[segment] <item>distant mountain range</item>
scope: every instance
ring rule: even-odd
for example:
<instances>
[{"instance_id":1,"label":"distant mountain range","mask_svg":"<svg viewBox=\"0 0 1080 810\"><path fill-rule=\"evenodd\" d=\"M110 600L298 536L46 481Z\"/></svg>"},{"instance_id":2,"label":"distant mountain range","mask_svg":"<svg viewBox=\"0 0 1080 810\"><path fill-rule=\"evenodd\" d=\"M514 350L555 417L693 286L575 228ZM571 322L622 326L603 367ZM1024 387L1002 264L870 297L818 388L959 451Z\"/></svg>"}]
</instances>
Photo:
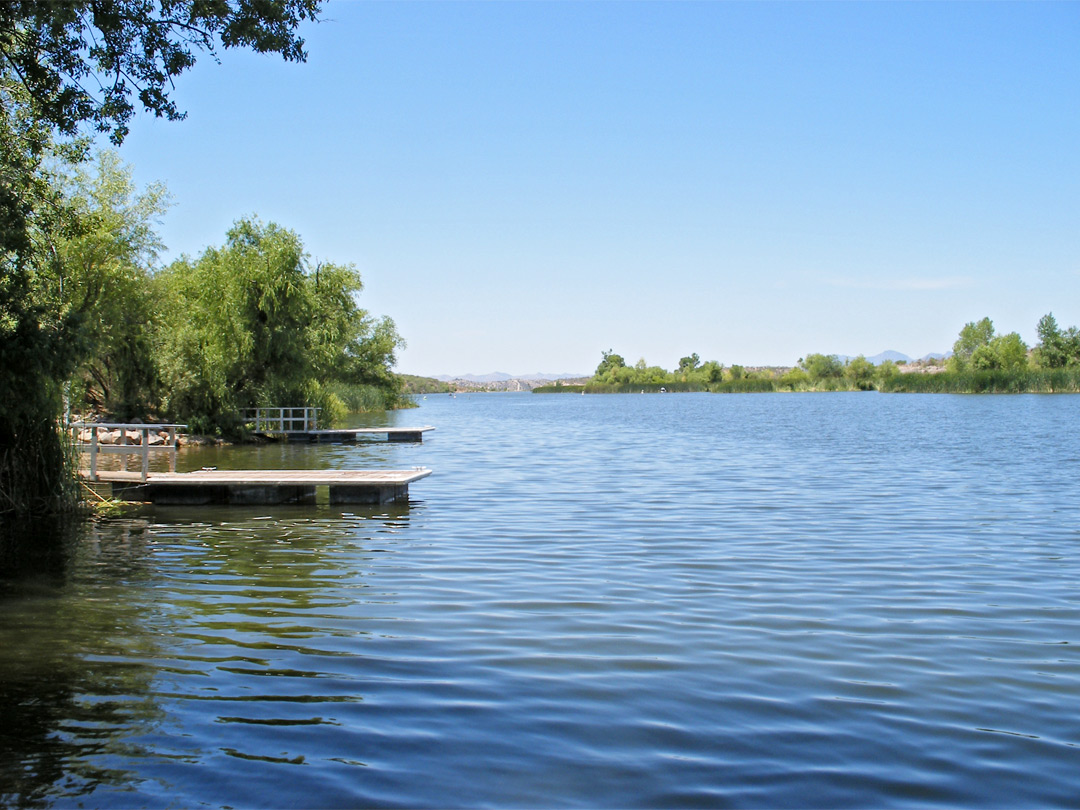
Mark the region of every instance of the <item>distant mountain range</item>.
<instances>
[{"instance_id":1,"label":"distant mountain range","mask_svg":"<svg viewBox=\"0 0 1080 810\"><path fill-rule=\"evenodd\" d=\"M896 363L906 363L915 362L916 359L897 351L891 350L887 350L876 355L865 358L873 364L877 365L890 360ZM952 353L931 353L917 359L918 361L939 360L947 358ZM855 358L852 356L840 355L837 357L844 363Z\"/></svg>"},{"instance_id":2,"label":"distant mountain range","mask_svg":"<svg viewBox=\"0 0 1080 810\"><path fill-rule=\"evenodd\" d=\"M564 373L560 374L548 373L523 374L513 375L502 372L494 372L489 374L479 375L470 374L458 375L438 375L433 378L443 382L448 382L454 380L463 380L475 383L486 383L503 382L511 380L540 380L551 381L565 379L574 379L593 376L589 374L582 374Z\"/></svg>"},{"instance_id":3,"label":"distant mountain range","mask_svg":"<svg viewBox=\"0 0 1080 810\"><path fill-rule=\"evenodd\" d=\"M592 373L550 373L538 372L534 374L522 374L514 375L503 372L494 372L486 374L437 375L433 378L443 382L459 380L479 384L487 384L519 380L548 381L587 378L591 377ZM867 358L874 366L890 360L896 363L916 362L916 359L897 351L888 350ZM952 353L931 353L917 359L919 361L946 359ZM854 359L854 356L838 355L839 361L844 362Z\"/></svg>"}]
</instances>

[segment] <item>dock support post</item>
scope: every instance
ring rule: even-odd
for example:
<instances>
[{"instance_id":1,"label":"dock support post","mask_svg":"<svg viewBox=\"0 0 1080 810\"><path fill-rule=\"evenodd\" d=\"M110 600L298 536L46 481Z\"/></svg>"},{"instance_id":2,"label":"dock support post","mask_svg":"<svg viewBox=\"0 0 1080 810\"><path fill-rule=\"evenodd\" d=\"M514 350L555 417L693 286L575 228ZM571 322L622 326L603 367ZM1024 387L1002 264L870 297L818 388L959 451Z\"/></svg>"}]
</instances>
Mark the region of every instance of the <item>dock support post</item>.
<instances>
[{"instance_id":1,"label":"dock support post","mask_svg":"<svg viewBox=\"0 0 1080 810\"><path fill-rule=\"evenodd\" d=\"M169 426L168 431L169 453L169 472L176 472L176 459L177 455L176 436L176 430L174 426Z\"/></svg>"},{"instance_id":2,"label":"dock support post","mask_svg":"<svg viewBox=\"0 0 1080 810\"><path fill-rule=\"evenodd\" d=\"M379 505L397 501L408 502L408 484L403 485L330 485L329 490L329 503L333 505L342 504L366 504Z\"/></svg>"},{"instance_id":3,"label":"dock support post","mask_svg":"<svg viewBox=\"0 0 1080 810\"><path fill-rule=\"evenodd\" d=\"M141 428L141 438L142 442L141 453L141 482L144 483L147 481L149 469L149 428L144 428Z\"/></svg>"},{"instance_id":4,"label":"dock support post","mask_svg":"<svg viewBox=\"0 0 1080 810\"><path fill-rule=\"evenodd\" d=\"M91 429L90 462L90 481L97 481L98 432L99 428L94 425Z\"/></svg>"}]
</instances>

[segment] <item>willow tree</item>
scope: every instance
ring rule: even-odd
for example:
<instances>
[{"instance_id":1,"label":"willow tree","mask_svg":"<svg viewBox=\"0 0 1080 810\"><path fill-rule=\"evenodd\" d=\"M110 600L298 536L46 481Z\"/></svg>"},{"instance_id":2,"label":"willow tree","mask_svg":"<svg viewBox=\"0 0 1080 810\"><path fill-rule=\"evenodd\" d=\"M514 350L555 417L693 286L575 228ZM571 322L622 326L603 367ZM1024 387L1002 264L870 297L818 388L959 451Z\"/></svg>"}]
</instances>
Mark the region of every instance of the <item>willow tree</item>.
<instances>
[{"instance_id":1,"label":"willow tree","mask_svg":"<svg viewBox=\"0 0 1080 810\"><path fill-rule=\"evenodd\" d=\"M173 120L185 117L170 97L175 78L195 64L198 55L233 46L282 55L288 61L303 61L305 54L297 29L301 22L318 18L319 0L7 0L0 2L0 512L25 512L56 508L71 501L72 485L56 423L61 412L61 388L81 360L87 341L85 312L64 303L61 285L64 274L59 243L91 226L66 201L51 167L58 157L79 158L78 142L55 145L54 137L72 139L95 132L108 133L116 144L123 141L136 108Z\"/></svg>"},{"instance_id":2,"label":"willow tree","mask_svg":"<svg viewBox=\"0 0 1080 810\"><path fill-rule=\"evenodd\" d=\"M85 347L68 392L73 407L85 406L123 421L146 416L153 407L157 377L151 342L152 328L161 307L151 299L150 276L162 245L155 225L168 206L168 196L164 186L156 183L140 191L134 184L130 170L111 149L99 152L94 163L77 166L65 182L66 197L83 224L80 231L58 242L63 305L82 316Z\"/></svg>"},{"instance_id":3,"label":"willow tree","mask_svg":"<svg viewBox=\"0 0 1080 810\"><path fill-rule=\"evenodd\" d=\"M400 382L391 372L396 348L402 344L391 319L374 320L356 301L363 284L354 267L328 264L311 268L300 237L290 229L245 218L232 227L223 246L209 248L196 259L183 257L155 276L158 297L171 302L156 339L166 412L198 429L228 432L236 427L239 410L262 406L321 406L332 416L342 415L345 407L334 386L371 385L385 394L378 407L390 406L400 390Z\"/></svg>"}]
</instances>

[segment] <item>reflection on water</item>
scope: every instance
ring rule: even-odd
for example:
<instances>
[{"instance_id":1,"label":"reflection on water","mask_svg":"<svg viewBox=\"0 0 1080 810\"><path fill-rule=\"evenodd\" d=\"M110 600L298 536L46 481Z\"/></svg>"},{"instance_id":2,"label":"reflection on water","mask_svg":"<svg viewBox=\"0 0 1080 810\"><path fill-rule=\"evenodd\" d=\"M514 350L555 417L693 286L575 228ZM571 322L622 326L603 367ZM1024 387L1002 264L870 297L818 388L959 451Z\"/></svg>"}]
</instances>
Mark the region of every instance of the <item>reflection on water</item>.
<instances>
[{"instance_id":1,"label":"reflection on water","mask_svg":"<svg viewBox=\"0 0 1080 810\"><path fill-rule=\"evenodd\" d=\"M264 735L248 735L247 727L300 727L338 724L332 717L320 717L320 705L362 701L353 688L341 689L325 659L351 656L351 646L366 633L356 618L357 592L366 588L360 566L368 555L387 553L384 549L365 550L352 541L358 517L349 513L289 514L280 519L236 509L220 509L210 523L192 519L190 512L156 510L153 523L145 519L8 525L1 549L5 575L0 580L0 710L3 720L0 804L22 807L48 806L58 797L70 798L113 789L122 794L137 786L152 807L170 798L171 776L144 784L158 767L173 772L202 766L206 757L220 755L244 760L299 764L305 756L260 748ZM410 510L404 506L380 509L378 533L397 531Z\"/></svg>"},{"instance_id":2,"label":"reflection on water","mask_svg":"<svg viewBox=\"0 0 1080 810\"><path fill-rule=\"evenodd\" d=\"M1080 784L1080 724L1073 706L1080 682L1080 501L1074 485L1080 442L1073 434L1080 397L894 397L871 395L598 397L478 396L428 402L424 409L380 418L439 427L420 445L275 446L188 451L181 462L193 466L433 467L435 474L412 487L411 504L344 511L327 507L145 508L122 520L6 527L0 552L0 805L17 807L366 806L878 806L1074 804Z\"/></svg>"},{"instance_id":3,"label":"reflection on water","mask_svg":"<svg viewBox=\"0 0 1080 810\"><path fill-rule=\"evenodd\" d=\"M154 670L134 660L153 648L154 634L138 607L124 596L141 590L152 576L146 564L147 525L145 521L113 521L103 530L95 524L71 521L37 521L32 524L4 524L0 545L0 651L0 716L4 720L0 738L0 796L5 804L23 807L45 806L53 795L84 795L103 785L126 786L134 775L122 767L109 765L109 756L140 755L127 738L133 729L155 723L161 716L149 692Z\"/></svg>"}]
</instances>

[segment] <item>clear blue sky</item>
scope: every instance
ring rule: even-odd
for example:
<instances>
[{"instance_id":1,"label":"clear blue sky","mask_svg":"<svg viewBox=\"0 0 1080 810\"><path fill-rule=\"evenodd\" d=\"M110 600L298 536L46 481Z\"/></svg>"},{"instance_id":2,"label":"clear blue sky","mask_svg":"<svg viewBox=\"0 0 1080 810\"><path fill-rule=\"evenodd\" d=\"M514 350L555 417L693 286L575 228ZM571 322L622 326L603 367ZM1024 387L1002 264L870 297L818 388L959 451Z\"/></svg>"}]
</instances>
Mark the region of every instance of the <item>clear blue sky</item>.
<instances>
[{"instance_id":1,"label":"clear blue sky","mask_svg":"<svg viewBox=\"0 0 1080 810\"><path fill-rule=\"evenodd\" d=\"M963 323L989 315L1000 332L1017 331L1031 344L1038 317L1052 310L1062 325L1080 325L1080 3L732 3L566 2L399 3L330 1L322 23L303 28L310 59L302 65L243 52L223 52L220 66L207 57L176 82L175 98L190 117L176 124L140 116L121 152L140 182L165 181L176 203L161 227L170 258L221 243L231 222L251 213L298 231L313 259L356 264L365 279L364 307L393 319L408 342L397 367L405 373L592 372L605 349L670 368L690 352L728 364L791 364L808 352L870 355L891 348L916 356L949 349Z\"/></svg>"}]
</instances>

